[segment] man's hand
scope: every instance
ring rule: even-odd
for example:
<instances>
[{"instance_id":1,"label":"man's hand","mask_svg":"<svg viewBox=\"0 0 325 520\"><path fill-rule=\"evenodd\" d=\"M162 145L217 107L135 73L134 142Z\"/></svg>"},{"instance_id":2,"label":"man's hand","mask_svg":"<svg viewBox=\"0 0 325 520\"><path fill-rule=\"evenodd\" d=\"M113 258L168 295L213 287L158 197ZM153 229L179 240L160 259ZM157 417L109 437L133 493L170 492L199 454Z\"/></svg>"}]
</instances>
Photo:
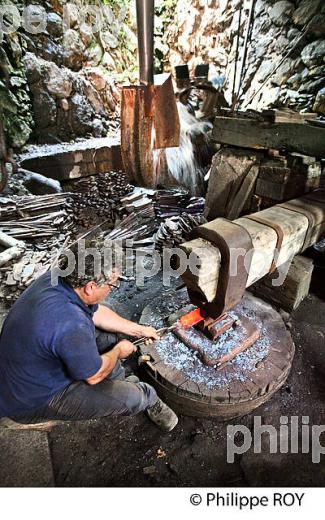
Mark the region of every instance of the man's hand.
<instances>
[{"instance_id":1,"label":"man's hand","mask_svg":"<svg viewBox=\"0 0 325 520\"><path fill-rule=\"evenodd\" d=\"M153 340L158 340L159 336L155 328L148 326L144 326L138 325L139 328L137 332L137 337L142 337L149 338L145 342L145 344L149 344L153 342Z\"/></svg>"},{"instance_id":2,"label":"man's hand","mask_svg":"<svg viewBox=\"0 0 325 520\"><path fill-rule=\"evenodd\" d=\"M94 313L93 320L95 326L103 330L122 334L138 338L145 337L149 343L153 340L158 340L159 338L157 331L153 327L143 326L123 318L113 311L104 305L99 305L98 310Z\"/></svg>"},{"instance_id":3,"label":"man's hand","mask_svg":"<svg viewBox=\"0 0 325 520\"><path fill-rule=\"evenodd\" d=\"M118 352L119 359L125 359L137 350L136 346L133 345L133 343L127 340L121 340L113 349L117 349L119 353Z\"/></svg>"}]
</instances>

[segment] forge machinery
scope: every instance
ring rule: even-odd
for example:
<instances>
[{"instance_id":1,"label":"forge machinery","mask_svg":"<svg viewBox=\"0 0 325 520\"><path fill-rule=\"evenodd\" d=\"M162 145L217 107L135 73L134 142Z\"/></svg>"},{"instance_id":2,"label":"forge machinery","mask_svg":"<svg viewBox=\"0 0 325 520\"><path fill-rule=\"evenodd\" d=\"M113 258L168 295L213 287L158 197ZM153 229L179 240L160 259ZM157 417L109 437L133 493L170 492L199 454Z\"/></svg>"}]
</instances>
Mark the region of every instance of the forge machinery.
<instances>
[{"instance_id":1,"label":"forge machinery","mask_svg":"<svg viewBox=\"0 0 325 520\"><path fill-rule=\"evenodd\" d=\"M138 185L153 188L157 186L158 178L158 165L155 159L154 150L163 149L170 147L178 147L180 140L180 122L170 73L154 75L153 59L154 37L154 0L136 0L138 36L140 81L138 85L125 86L122 90L121 115L121 150L124 168L129 175Z\"/></svg>"},{"instance_id":2,"label":"forge machinery","mask_svg":"<svg viewBox=\"0 0 325 520\"><path fill-rule=\"evenodd\" d=\"M284 384L289 373L294 355L294 343L279 313L270 306L247 292L247 288L267 275L274 276L274 283L281 291L281 283L293 258L318 241L325 230L325 195L319 191L232 221L221 217L194 229L190 240L180 246L187 258L196 257L196 268L192 269L190 261L182 275L185 287L177 291L171 291L152 302L144 309L141 322L165 331L160 340L151 345L139 344L139 360L146 378L169 405L180 413L197 416L215 416L221 419L228 419L248 413L265 401ZM156 187L159 182L158 172L162 155L154 151L180 145L180 122L172 82L170 75L153 76L153 38L154 0L137 0L137 13L140 77L139 84L123 87L121 114L122 127L121 150L125 170L139 186ZM177 76L178 97L183 103L191 88L187 67L176 70ZM278 129L272 136L273 148L293 148L292 134ZM232 123L235 129L230 140L229 133L214 131L214 135L221 143L238 145L237 118ZM322 157L319 148L312 147L301 151ZM223 124L229 125L232 118L222 118ZM266 140L262 140L257 147L265 147ZM208 71L204 70L197 74L205 77ZM215 92L211 92L213 104Z\"/></svg>"},{"instance_id":3,"label":"forge machinery","mask_svg":"<svg viewBox=\"0 0 325 520\"><path fill-rule=\"evenodd\" d=\"M215 416L225 420L246 414L264 402L283 385L290 371L294 350L293 341L280 315L269 305L248 293L246 289L271 272L279 291L293 257L304 251L319 240L325 230L325 192L316 191L302 197L232 221L219 218L194 229L192 239L180 247L188 255L195 255L197 262L195 271L188 266L182 276L186 287L178 291L173 291L148 305L143 311L141 322L159 327L175 324L169 332L151 346L140 346L142 366L147 378L160 394L174 409L183 414L197 416Z\"/></svg>"}]
</instances>

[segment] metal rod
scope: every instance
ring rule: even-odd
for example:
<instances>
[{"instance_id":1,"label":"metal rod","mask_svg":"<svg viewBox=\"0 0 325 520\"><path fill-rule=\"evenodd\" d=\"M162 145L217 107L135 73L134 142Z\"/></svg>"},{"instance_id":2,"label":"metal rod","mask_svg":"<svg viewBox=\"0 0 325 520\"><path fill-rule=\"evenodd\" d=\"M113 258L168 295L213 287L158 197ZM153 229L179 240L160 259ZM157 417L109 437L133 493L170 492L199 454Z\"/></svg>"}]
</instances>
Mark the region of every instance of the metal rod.
<instances>
[{"instance_id":1,"label":"metal rod","mask_svg":"<svg viewBox=\"0 0 325 520\"><path fill-rule=\"evenodd\" d=\"M239 78L239 82L237 94L237 101L240 97L240 95L242 88L242 82L244 78L244 71L246 62L247 52L248 42L250 37L252 26L253 20L253 16L255 4L255 0L251 0L251 4L250 7L248 20L246 30L244 45L243 50L243 54L240 73Z\"/></svg>"},{"instance_id":2,"label":"metal rod","mask_svg":"<svg viewBox=\"0 0 325 520\"><path fill-rule=\"evenodd\" d=\"M243 0L241 0L239 14L238 26L237 39L236 45L235 60L234 75L233 79L232 98L232 106L234 109L235 101L235 93L236 89L237 71L239 54L239 50L240 32L242 15L243 5Z\"/></svg>"},{"instance_id":3,"label":"metal rod","mask_svg":"<svg viewBox=\"0 0 325 520\"><path fill-rule=\"evenodd\" d=\"M154 50L154 0L136 0L137 20L138 37L139 59L140 83L146 85L154 83L154 60L153 56Z\"/></svg>"},{"instance_id":4,"label":"metal rod","mask_svg":"<svg viewBox=\"0 0 325 520\"><path fill-rule=\"evenodd\" d=\"M169 327L164 327L160 329L159 328L156 332L161 335L171 331L176 328L177 324L178 323L176 323ZM151 339L147 337L142 337L137 340L133 341L133 345L138 346L145 342L145 341Z\"/></svg>"}]
</instances>

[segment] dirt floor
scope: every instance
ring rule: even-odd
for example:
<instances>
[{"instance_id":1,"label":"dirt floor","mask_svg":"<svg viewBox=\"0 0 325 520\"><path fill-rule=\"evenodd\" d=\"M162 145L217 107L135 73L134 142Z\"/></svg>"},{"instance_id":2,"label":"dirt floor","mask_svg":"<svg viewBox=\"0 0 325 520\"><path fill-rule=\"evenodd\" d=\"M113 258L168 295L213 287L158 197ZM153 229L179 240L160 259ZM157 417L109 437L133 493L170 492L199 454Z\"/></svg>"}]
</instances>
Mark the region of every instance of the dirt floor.
<instances>
[{"instance_id":1,"label":"dirt floor","mask_svg":"<svg viewBox=\"0 0 325 520\"><path fill-rule=\"evenodd\" d=\"M270 454L268 435L263 435L261 453L254 453L253 447L241 455L235 456L234 464L227 463L227 424L219 423L215 420L180 417L179 425L170 434L163 434L142 414L134 418L115 418L76 423L66 423L55 426L48 434L55 486L248 486L325 486L325 465L323 460L318 464L312 463L311 453L301 454ZM254 416L261 416L263 424L275 426L279 430L280 416L299 416L299 429L302 416L310 416L310 424L325 424L325 309L324 268L316 268L314 275L312 292L292 315L287 324L292 333L296 346L296 353L291 373L284 387L254 413L231 422L252 429ZM161 290L160 278L146 282L145 288L140 290L125 283L123 288L112 299L112 305L128 318L138 319L144 306ZM325 447L325 434L322 439ZM174 285L180 284L176 279Z\"/></svg>"}]
</instances>

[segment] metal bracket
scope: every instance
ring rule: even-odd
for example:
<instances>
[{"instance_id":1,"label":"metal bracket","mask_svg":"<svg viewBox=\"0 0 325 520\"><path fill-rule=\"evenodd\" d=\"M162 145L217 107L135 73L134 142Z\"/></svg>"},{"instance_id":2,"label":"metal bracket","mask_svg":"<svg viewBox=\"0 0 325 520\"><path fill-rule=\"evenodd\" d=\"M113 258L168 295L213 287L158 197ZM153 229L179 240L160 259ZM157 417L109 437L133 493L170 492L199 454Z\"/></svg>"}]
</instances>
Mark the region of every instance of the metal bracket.
<instances>
[{"instance_id":1,"label":"metal bracket","mask_svg":"<svg viewBox=\"0 0 325 520\"><path fill-rule=\"evenodd\" d=\"M245 228L238 224L222 218L220 218L198 227L193 230L191 238L202 238L210 242L218 248L221 254L221 266L216 295L214 301L205 303L203 308L211 318L216 318L233 308L241 299L245 291L251 262L253 247L251 237ZM189 289L188 291L192 302L202 308L202 299Z\"/></svg>"}]
</instances>

